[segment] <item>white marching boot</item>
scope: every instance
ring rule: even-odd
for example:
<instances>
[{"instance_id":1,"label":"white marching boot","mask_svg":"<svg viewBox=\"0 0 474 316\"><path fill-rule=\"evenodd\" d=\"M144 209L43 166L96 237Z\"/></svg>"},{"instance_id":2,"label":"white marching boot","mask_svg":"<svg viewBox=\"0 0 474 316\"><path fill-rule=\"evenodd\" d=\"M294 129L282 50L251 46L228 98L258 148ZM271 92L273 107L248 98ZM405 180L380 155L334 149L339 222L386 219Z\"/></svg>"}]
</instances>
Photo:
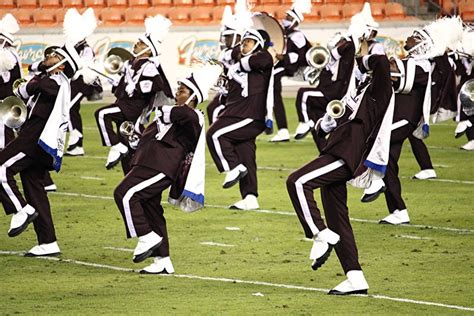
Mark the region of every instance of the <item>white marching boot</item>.
<instances>
[{"instance_id":1,"label":"white marching boot","mask_svg":"<svg viewBox=\"0 0 474 316\"><path fill-rule=\"evenodd\" d=\"M459 148L467 151L471 151L474 150L474 140L470 140L470 141L461 147Z\"/></svg>"},{"instance_id":2,"label":"white marching boot","mask_svg":"<svg viewBox=\"0 0 474 316\"><path fill-rule=\"evenodd\" d=\"M369 188L365 189L364 192L363 196L361 198L361 202L368 203L366 202L371 202L377 199L381 193L383 193L386 189L383 179L377 179L379 180L372 181L372 182Z\"/></svg>"},{"instance_id":3,"label":"white marching boot","mask_svg":"<svg viewBox=\"0 0 474 316\"><path fill-rule=\"evenodd\" d=\"M133 254L133 261L136 263L143 261L152 255L153 251L158 248L162 244L163 238L153 231L149 233L138 238L138 242Z\"/></svg>"},{"instance_id":4,"label":"white marching boot","mask_svg":"<svg viewBox=\"0 0 474 316\"><path fill-rule=\"evenodd\" d=\"M24 256L27 257L49 256L59 256L60 254L60 249L56 241L55 242L44 244L37 245L35 246L27 252Z\"/></svg>"},{"instance_id":5,"label":"white marching boot","mask_svg":"<svg viewBox=\"0 0 474 316\"><path fill-rule=\"evenodd\" d=\"M121 143L118 143L110 148L106 164L106 168L109 169L113 168L116 165L120 162L121 158L127 154L128 152L128 147Z\"/></svg>"},{"instance_id":6,"label":"white marching boot","mask_svg":"<svg viewBox=\"0 0 474 316\"><path fill-rule=\"evenodd\" d=\"M300 122L297 127L294 134L294 138L297 140L304 139L314 126L314 122L312 120L308 122Z\"/></svg>"},{"instance_id":7,"label":"white marching boot","mask_svg":"<svg viewBox=\"0 0 474 316\"><path fill-rule=\"evenodd\" d=\"M80 146L75 146L74 148L66 151L65 155L68 156L83 156L85 153L84 148Z\"/></svg>"},{"instance_id":8,"label":"white marching boot","mask_svg":"<svg viewBox=\"0 0 474 316\"><path fill-rule=\"evenodd\" d=\"M258 201L256 196L251 194L247 194L244 199L239 201L235 203L229 207L230 209L249 210L254 210L259 209L259 206Z\"/></svg>"},{"instance_id":9,"label":"white marching boot","mask_svg":"<svg viewBox=\"0 0 474 316\"><path fill-rule=\"evenodd\" d=\"M169 256L167 257L155 257L153 263L148 266L144 268L140 271L140 274L173 274L175 271Z\"/></svg>"},{"instance_id":10,"label":"white marching boot","mask_svg":"<svg viewBox=\"0 0 474 316\"><path fill-rule=\"evenodd\" d=\"M57 187L53 182L53 184L45 186L44 188L46 192L53 192L57 191Z\"/></svg>"},{"instance_id":11,"label":"white marching boot","mask_svg":"<svg viewBox=\"0 0 474 316\"><path fill-rule=\"evenodd\" d=\"M334 247L340 240L340 236L328 228L326 228L318 233L314 239L313 245L309 257L312 261L312 269L316 270L320 267L326 262L329 257L331 252Z\"/></svg>"},{"instance_id":12,"label":"white marching boot","mask_svg":"<svg viewBox=\"0 0 474 316\"><path fill-rule=\"evenodd\" d=\"M413 179L423 180L437 178L437 175L434 169L426 169L422 170L413 176Z\"/></svg>"},{"instance_id":13,"label":"white marching boot","mask_svg":"<svg viewBox=\"0 0 474 316\"><path fill-rule=\"evenodd\" d=\"M360 270L351 270L346 273L347 279L328 292L329 295L341 295L362 294L368 294L369 287L367 282L362 271Z\"/></svg>"},{"instance_id":14,"label":"white marching boot","mask_svg":"<svg viewBox=\"0 0 474 316\"><path fill-rule=\"evenodd\" d=\"M231 187L236 184L239 180L247 175L248 171L246 167L242 164L239 164L234 168L226 173L226 176L223 184L223 188L226 189Z\"/></svg>"},{"instance_id":15,"label":"white marching boot","mask_svg":"<svg viewBox=\"0 0 474 316\"><path fill-rule=\"evenodd\" d=\"M23 232L27 228L30 223L34 221L39 214L32 206L28 204L16 213L12 215L10 226L8 233L8 237L13 237L17 236Z\"/></svg>"},{"instance_id":16,"label":"white marching boot","mask_svg":"<svg viewBox=\"0 0 474 316\"><path fill-rule=\"evenodd\" d=\"M274 137L270 139L270 142L288 142L290 137L288 129L284 128L285 129L280 129Z\"/></svg>"},{"instance_id":17,"label":"white marching boot","mask_svg":"<svg viewBox=\"0 0 474 316\"><path fill-rule=\"evenodd\" d=\"M392 213L381 220L380 219L379 224L389 224L393 225L408 224L410 223L410 219L408 213L406 209L402 209L404 210L396 210Z\"/></svg>"},{"instance_id":18,"label":"white marching boot","mask_svg":"<svg viewBox=\"0 0 474 316\"><path fill-rule=\"evenodd\" d=\"M472 123L468 120L463 120L465 121L460 121L457 125L455 131L455 138L458 138L462 136L466 131L469 127L472 127Z\"/></svg>"}]
</instances>

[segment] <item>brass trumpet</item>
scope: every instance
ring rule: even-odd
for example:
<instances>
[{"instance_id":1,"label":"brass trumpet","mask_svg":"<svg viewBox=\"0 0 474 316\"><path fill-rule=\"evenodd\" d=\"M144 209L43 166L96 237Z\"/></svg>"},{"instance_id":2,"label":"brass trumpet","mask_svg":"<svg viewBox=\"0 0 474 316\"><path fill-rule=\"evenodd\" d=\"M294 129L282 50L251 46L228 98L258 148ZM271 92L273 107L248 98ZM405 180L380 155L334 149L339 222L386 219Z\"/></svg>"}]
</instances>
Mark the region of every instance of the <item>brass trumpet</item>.
<instances>
[{"instance_id":1,"label":"brass trumpet","mask_svg":"<svg viewBox=\"0 0 474 316\"><path fill-rule=\"evenodd\" d=\"M27 116L27 108L24 102L20 98L13 96L9 96L0 102L0 121L6 126L10 128L17 128L21 127L26 120Z\"/></svg>"},{"instance_id":2,"label":"brass trumpet","mask_svg":"<svg viewBox=\"0 0 474 316\"><path fill-rule=\"evenodd\" d=\"M135 131L135 127L132 121L125 121L120 125L119 130L120 134L126 138L129 142L130 144L135 143L139 140L139 136Z\"/></svg>"},{"instance_id":3,"label":"brass trumpet","mask_svg":"<svg viewBox=\"0 0 474 316\"><path fill-rule=\"evenodd\" d=\"M326 111L328 114L329 115L335 119L342 117L345 113L346 106L345 105L342 101L338 100L333 100L329 102L326 108Z\"/></svg>"},{"instance_id":4,"label":"brass trumpet","mask_svg":"<svg viewBox=\"0 0 474 316\"><path fill-rule=\"evenodd\" d=\"M13 91L19 88L21 85L26 83L27 81L27 80L23 78L19 78L15 80L12 85L12 89Z\"/></svg>"},{"instance_id":5,"label":"brass trumpet","mask_svg":"<svg viewBox=\"0 0 474 316\"><path fill-rule=\"evenodd\" d=\"M328 49L323 46L319 45L310 48L306 53L306 60L309 66L307 68L304 75L306 80L312 85L319 85L319 77L322 71L326 66L329 62L330 58L330 53Z\"/></svg>"},{"instance_id":6,"label":"brass trumpet","mask_svg":"<svg viewBox=\"0 0 474 316\"><path fill-rule=\"evenodd\" d=\"M123 48L117 47L113 47L115 48L110 49L106 56L104 60L104 67L106 71L110 74L115 74L119 73L122 69L126 61L133 57L132 53Z\"/></svg>"}]
</instances>

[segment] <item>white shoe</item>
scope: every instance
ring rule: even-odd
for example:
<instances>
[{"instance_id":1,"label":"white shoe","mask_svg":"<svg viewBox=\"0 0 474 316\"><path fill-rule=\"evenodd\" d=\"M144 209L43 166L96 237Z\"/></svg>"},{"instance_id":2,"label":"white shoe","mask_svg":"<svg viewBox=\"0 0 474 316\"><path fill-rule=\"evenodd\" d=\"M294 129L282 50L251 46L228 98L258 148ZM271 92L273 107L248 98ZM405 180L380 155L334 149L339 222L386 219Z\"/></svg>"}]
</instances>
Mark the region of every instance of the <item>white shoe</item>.
<instances>
[{"instance_id":1,"label":"white shoe","mask_svg":"<svg viewBox=\"0 0 474 316\"><path fill-rule=\"evenodd\" d=\"M313 261L312 264L312 269L316 270L324 264L329 257L332 250L334 246L338 243L340 239L339 235L328 228L326 228L318 233L314 239L313 245L310 254L309 258Z\"/></svg>"},{"instance_id":2,"label":"white shoe","mask_svg":"<svg viewBox=\"0 0 474 316\"><path fill-rule=\"evenodd\" d=\"M288 142L290 137L288 129L284 128L286 129L282 129L278 130L277 134L272 138L271 138L270 142Z\"/></svg>"},{"instance_id":3,"label":"white shoe","mask_svg":"<svg viewBox=\"0 0 474 316\"><path fill-rule=\"evenodd\" d=\"M127 154L128 152L128 147L121 143L118 143L110 148L106 164L106 168L109 169L113 168L116 165L120 162L121 158Z\"/></svg>"},{"instance_id":4,"label":"white shoe","mask_svg":"<svg viewBox=\"0 0 474 316\"><path fill-rule=\"evenodd\" d=\"M328 295L341 295L362 294L368 294L369 287L367 282L362 271L360 270L351 270L346 273L347 279L341 283L331 290L329 291Z\"/></svg>"},{"instance_id":5,"label":"white shoe","mask_svg":"<svg viewBox=\"0 0 474 316\"><path fill-rule=\"evenodd\" d=\"M45 186L44 188L46 192L53 192L57 191L57 186L54 184L50 184L52 185Z\"/></svg>"},{"instance_id":6,"label":"white shoe","mask_svg":"<svg viewBox=\"0 0 474 316\"><path fill-rule=\"evenodd\" d=\"M408 213L406 209L402 210L396 210L392 213L381 220L378 222L381 224L389 224L393 225L408 224L410 223L410 219Z\"/></svg>"},{"instance_id":7,"label":"white shoe","mask_svg":"<svg viewBox=\"0 0 474 316\"><path fill-rule=\"evenodd\" d=\"M472 127L472 123L468 120L463 120L465 121L460 121L457 125L455 131L455 138L458 138L462 136L466 131L469 127Z\"/></svg>"},{"instance_id":8,"label":"white shoe","mask_svg":"<svg viewBox=\"0 0 474 316\"><path fill-rule=\"evenodd\" d=\"M48 256L59 256L60 254L60 250L58 245L56 241L51 243L46 244L42 244L35 246L27 252L24 256L27 257Z\"/></svg>"},{"instance_id":9,"label":"white shoe","mask_svg":"<svg viewBox=\"0 0 474 316\"><path fill-rule=\"evenodd\" d=\"M173 274L175 271L169 256L167 257L156 257L154 258L154 262L150 265L144 268L140 271L140 274Z\"/></svg>"},{"instance_id":10,"label":"white shoe","mask_svg":"<svg viewBox=\"0 0 474 316\"><path fill-rule=\"evenodd\" d=\"M71 148L75 146L83 136L77 129L75 129L70 132L68 142L68 148Z\"/></svg>"},{"instance_id":11,"label":"white shoe","mask_svg":"<svg viewBox=\"0 0 474 316\"><path fill-rule=\"evenodd\" d=\"M152 255L153 251L161 245L163 238L156 233L152 231L152 232L138 238L138 242L133 254L133 261L136 263L140 262Z\"/></svg>"},{"instance_id":12,"label":"white shoe","mask_svg":"<svg viewBox=\"0 0 474 316\"><path fill-rule=\"evenodd\" d=\"M307 136L307 135L311 130L314 126L314 122L312 121L308 121L310 122L300 122L297 127L295 131L294 138L298 140L301 139L302 139Z\"/></svg>"},{"instance_id":13,"label":"white shoe","mask_svg":"<svg viewBox=\"0 0 474 316\"><path fill-rule=\"evenodd\" d=\"M85 152L83 148L84 147L76 146L71 150L67 150L65 154L67 156L82 156L86 153Z\"/></svg>"},{"instance_id":14,"label":"white shoe","mask_svg":"<svg viewBox=\"0 0 474 316\"><path fill-rule=\"evenodd\" d=\"M39 214L32 206L27 204L26 206L22 208L19 212L13 214L11 221L10 228L8 232L8 237L14 237L22 233L32 221L34 221Z\"/></svg>"},{"instance_id":15,"label":"white shoe","mask_svg":"<svg viewBox=\"0 0 474 316\"><path fill-rule=\"evenodd\" d=\"M377 179L379 180L372 181L372 182L369 188L365 189L364 192L363 196L361 198L361 202L368 203L366 202L371 202L377 199L381 193L383 193L386 189L383 179Z\"/></svg>"},{"instance_id":16,"label":"white shoe","mask_svg":"<svg viewBox=\"0 0 474 316\"><path fill-rule=\"evenodd\" d=\"M413 179L425 180L426 179L432 179L437 177L436 173L434 169L426 169L422 170L413 176Z\"/></svg>"},{"instance_id":17,"label":"white shoe","mask_svg":"<svg viewBox=\"0 0 474 316\"><path fill-rule=\"evenodd\" d=\"M234 168L226 173L226 176L224 181L223 186L224 189L229 188L236 184L239 180L247 175L248 171L246 167L242 164L239 164Z\"/></svg>"},{"instance_id":18,"label":"white shoe","mask_svg":"<svg viewBox=\"0 0 474 316\"><path fill-rule=\"evenodd\" d=\"M259 209L259 206L258 201L256 196L251 194L247 194L244 199L239 201L235 203L229 207L230 209L249 210L254 210Z\"/></svg>"},{"instance_id":19,"label":"white shoe","mask_svg":"<svg viewBox=\"0 0 474 316\"><path fill-rule=\"evenodd\" d=\"M468 151L470 151L474 150L474 140L470 140L470 141L461 147L461 149Z\"/></svg>"}]
</instances>

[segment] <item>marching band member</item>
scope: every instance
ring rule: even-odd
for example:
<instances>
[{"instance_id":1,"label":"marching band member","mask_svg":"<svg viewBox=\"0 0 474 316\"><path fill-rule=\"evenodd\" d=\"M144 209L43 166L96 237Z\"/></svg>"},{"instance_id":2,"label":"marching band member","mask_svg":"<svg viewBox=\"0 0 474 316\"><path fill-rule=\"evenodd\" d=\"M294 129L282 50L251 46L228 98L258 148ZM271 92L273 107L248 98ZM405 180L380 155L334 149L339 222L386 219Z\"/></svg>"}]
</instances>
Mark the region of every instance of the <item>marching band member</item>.
<instances>
[{"instance_id":1,"label":"marching band member","mask_svg":"<svg viewBox=\"0 0 474 316\"><path fill-rule=\"evenodd\" d=\"M1 183L0 194L0 199L7 214L13 214L8 234L11 238L23 232L33 221L38 240L38 245L32 248L25 256L53 256L61 254L58 246L48 198L44 187L43 180L48 170L59 170L61 166L65 136L67 123L69 119L70 85L69 80L81 66L81 60L73 45L79 40L78 36L81 31L77 26L81 16L75 9L70 9L65 16L64 25L67 38L65 45L49 55L44 63L47 67L47 76L35 76L27 83L22 85L16 90L15 94L30 102L30 112L17 137L0 152ZM20 174L25 198L19 191L14 176ZM72 24L74 28L68 28Z\"/></svg>"},{"instance_id":2,"label":"marching band member","mask_svg":"<svg viewBox=\"0 0 474 316\"><path fill-rule=\"evenodd\" d=\"M102 141L102 145L110 148L106 164L106 169L110 169L122 160L122 168L126 174L130 168L128 154L130 149L126 144L127 142L119 133L114 130L113 123L115 123L117 128L125 121L130 121L135 122L146 108L153 102L156 93L161 91L168 97L172 97L172 92L159 60L159 50L161 42L168 32L171 22L166 18L160 15L153 17L148 17L145 21L146 33L140 37L134 46L133 51L134 58L125 62L122 76L119 82L115 84L112 90L117 99L113 104L98 109L95 113L96 120Z\"/></svg>"},{"instance_id":3,"label":"marching band member","mask_svg":"<svg viewBox=\"0 0 474 316\"><path fill-rule=\"evenodd\" d=\"M283 76L292 76L298 71L300 67L304 67L308 66L305 56L311 45L303 33L298 27L304 19L303 13L311 13L311 0L295 0L291 9L287 11L285 19L281 20L286 36L286 50L285 54L276 54L278 61L274 68L273 74L274 76L273 86L274 96L274 112L278 130L277 134L269 141L273 142L284 142L289 141L288 125L282 95L282 90L281 81Z\"/></svg>"},{"instance_id":4,"label":"marching band member","mask_svg":"<svg viewBox=\"0 0 474 316\"><path fill-rule=\"evenodd\" d=\"M14 16L10 14L6 14L0 21L0 100L13 95L13 83L18 79L22 78L21 62L17 52L15 50L13 34L19 31L19 26ZM10 141L14 139L14 134L13 130L2 123L0 123L0 150L2 150Z\"/></svg>"},{"instance_id":5,"label":"marching band member","mask_svg":"<svg viewBox=\"0 0 474 316\"><path fill-rule=\"evenodd\" d=\"M176 184L190 153L196 153L192 159L193 165L199 150L198 145L202 146L200 153L204 160L204 116L195 107L208 98L208 89L216 82L221 70L220 66L215 66L208 65L180 82L175 98L177 105L167 105L157 107L155 119L144 131L131 162L132 168L115 190L114 195L116 203L124 219L128 238L138 237L138 242L133 254L133 261L137 263L142 261L151 256L155 257L153 263L145 268L140 272L150 274L173 273L174 269L169 256L169 245L165 219L163 215L163 208L160 203L162 192L171 186ZM200 176L204 178L204 171Z\"/></svg>"},{"instance_id":6,"label":"marching band member","mask_svg":"<svg viewBox=\"0 0 474 316\"><path fill-rule=\"evenodd\" d=\"M225 6L222 22L222 26L220 42L221 46L223 47L220 53L218 60L222 65L224 69L221 85L213 100L207 105L207 115L210 125L214 122L225 106L226 99L228 91L227 92L225 77L230 66L234 64L232 57L232 50L239 45L241 36L239 32L240 27L236 19L232 14L230 6Z\"/></svg>"},{"instance_id":7,"label":"marching band member","mask_svg":"<svg viewBox=\"0 0 474 316\"><path fill-rule=\"evenodd\" d=\"M358 260L358 253L348 214L346 182L355 177L360 178L359 165L365 160L364 165L369 168L362 174L368 178L375 176L382 177L387 163L390 134L386 132L392 120L394 103L393 91L390 79L390 66L386 56L374 54L357 58L359 67L372 72L371 80L360 86L343 101L346 105L346 114L336 121L326 113L317 123L316 132L321 136L330 133L325 146L321 148L319 157L292 173L287 180L287 187L290 198L307 237L314 240L310 255L314 271L325 263L334 247L347 279L333 289L328 293L334 295L367 294L368 286ZM327 225L323 220L314 198L314 191L321 187L321 196ZM370 149L370 154L365 158L366 154Z\"/></svg>"},{"instance_id":8,"label":"marching band member","mask_svg":"<svg viewBox=\"0 0 474 316\"><path fill-rule=\"evenodd\" d=\"M362 202L370 202L376 199L380 193L384 192L388 209L390 214L381 220L380 223L396 225L409 223L410 220L406 206L401 194L401 185L398 175L398 162L404 140L414 135L418 138L428 136L428 117L432 109L437 110L446 98L433 96L449 95L441 90L449 72L442 66L446 56L444 53L448 45L454 44L462 31L462 26L460 20L447 18L437 20L423 29L415 31L406 41L405 48L410 54L405 60L393 59L391 63L394 85L396 89L395 102L395 108L392 127L392 134L390 146L390 158L386 174L383 180L373 181L371 186L363 192ZM443 29L449 33L440 33L439 29ZM428 58L433 58L435 65Z\"/></svg>"},{"instance_id":9,"label":"marching band member","mask_svg":"<svg viewBox=\"0 0 474 316\"><path fill-rule=\"evenodd\" d=\"M457 92L459 96L461 88L466 81L474 79L474 30L467 28L464 31L459 54L460 56L456 62L456 74L459 78L459 83L457 86ZM455 137L459 138L465 133L469 142L462 146L461 149L469 151L474 150L474 130L473 126L474 122L474 115L468 115L462 107L458 96L458 115L456 119L459 122L455 131Z\"/></svg>"},{"instance_id":10,"label":"marching band member","mask_svg":"<svg viewBox=\"0 0 474 316\"><path fill-rule=\"evenodd\" d=\"M233 56L237 61L229 70L228 74L229 80L229 90L224 110L220 114L218 118L210 127L207 132L207 142L209 150L219 172L226 172L223 188L230 188L238 182L240 183L240 192L243 199L232 205L231 208L242 209L259 209L257 198L258 194L257 181L256 150L255 138L266 129L266 101L273 64L272 56L267 50L269 39L268 33L264 30L248 29L243 36L240 48L233 51Z\"/></svg>"},{"instance_id":11,"label":"marching band member","mask_svg":"<svg viewBox=\"0 0 474 316\"><path fill-rule=\"evenodd\" d=\"M65 154L69 156L84 156L82 120L80 113L80 107L82 99L86 96L88 100L100 99L103 90L98 76L94 73L91 75L86 66L83 72L79 73L71 82L71 102L70 119L68 147ZM79 54L85 63L92 63L95 56L94 52L85 39L84 39L76 45L76 49L80 52ZM90 29L91 35L97 26L97 22L93 8L89 8L82 14L85 18L85 24L81 27L86 27Z\"/></svg>"}]
</instances>

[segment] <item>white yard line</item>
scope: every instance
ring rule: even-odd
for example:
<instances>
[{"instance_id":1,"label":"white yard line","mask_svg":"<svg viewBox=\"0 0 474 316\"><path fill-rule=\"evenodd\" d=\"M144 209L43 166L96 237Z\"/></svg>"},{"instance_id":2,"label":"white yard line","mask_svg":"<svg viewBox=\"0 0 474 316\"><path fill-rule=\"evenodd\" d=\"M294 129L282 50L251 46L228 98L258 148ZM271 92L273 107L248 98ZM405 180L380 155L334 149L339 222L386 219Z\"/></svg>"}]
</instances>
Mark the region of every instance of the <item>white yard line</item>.
<instances>
[{"instance_id":1,"label":"white yard line","mask_svg":"<svg viewBox=\"0 0 474 316\"><path fill-rule=\"evenodd\" d=\"M202 245L211 246L228 247L235 247L235 245L220 243L209 241L204 241L199 243Z\"/></svg>"},{"instance_id":2,"label":"white yard line","mask_svg":"<svg viewBox=\"0 0 474 316\"><path fill-rule=\"evenodd\" d=\"M417 240L432 240L432 238L424 237L409 235L395 235L395 237L399 238L403 238Z\"/></svg>"},{"instance_id":3,"label":"white yard line","mask_svg":"<svg viewBox=\"0 0 474 316\"><path fill-rule=\"evenodd\" d=\"M432 229L456 232L467 233L474 233L474 229L463 228L445 227L417 224L406 224L398 226L400 227ZM65 192L49 192L53 195L57 195L72 196L77 197L94 199L113 200L113 197L109 196L102 196L86 194L79 193ZM275 214L289 216L295 216L295 212L258 209L260 210L229 210L235 212L249 212L271 214ZM354 218L350 218L351 221L355 222L372 223L377 224L380 222L378 220L374 220ZM228 206L207 204L204 206L210 208L224 209L228 209Z\"/></svg>"},{"instance_id":4,"label":"white yard line","mask_svg":"<svg viewBox=\"0 0 474 316\"><path fill-rule=\"evenodd\" d=\"M287 284L274 283L261 281L243 280L237 279L202 276L183 274L174 274L170 275L156 275L160 276L207 281L211 281L227 283L252 285L273 287L278 288L292 289L305 291L320 292L327 293L329 289L318 288ZM371 298L392 301L415 304L418 305L425 305L467 311L474 311L474 307L461 306L459 305L446 304L435 302L416 300L405 298L400 298L374 294L376 295L353 295L354 297L367 298ZM71 259L65 259L54 257L40 257L36 258L64 263L70 263L83 266L106 269L125 272L138 272L138 270L109 265L88 262ZM10 251L0 251L0 254L7 255L17 255L24 252Z\"/></svg>"},{"instance_id":5,"label":"white yard line","mask_svg":"<svg viewBox=\"0 0 474 316\"><path fill-rule=\"evenodd\" d=\"M102 181L106 179L104 178L96 177L84 176L79 177L82 179L89 180L93 180Z\"/></svg>"},{"instance_id":6,"label":"white yard line","mask_svg":"<svg viewBox=\"0 0 474 316\"><path fill-rule=\"evenodd\" d=\"M115 247L103 247L103 249L112 250L127 252L132 252L133 254L134 250L134 249L127 248Z\"/></svg>"}]
</instances>

